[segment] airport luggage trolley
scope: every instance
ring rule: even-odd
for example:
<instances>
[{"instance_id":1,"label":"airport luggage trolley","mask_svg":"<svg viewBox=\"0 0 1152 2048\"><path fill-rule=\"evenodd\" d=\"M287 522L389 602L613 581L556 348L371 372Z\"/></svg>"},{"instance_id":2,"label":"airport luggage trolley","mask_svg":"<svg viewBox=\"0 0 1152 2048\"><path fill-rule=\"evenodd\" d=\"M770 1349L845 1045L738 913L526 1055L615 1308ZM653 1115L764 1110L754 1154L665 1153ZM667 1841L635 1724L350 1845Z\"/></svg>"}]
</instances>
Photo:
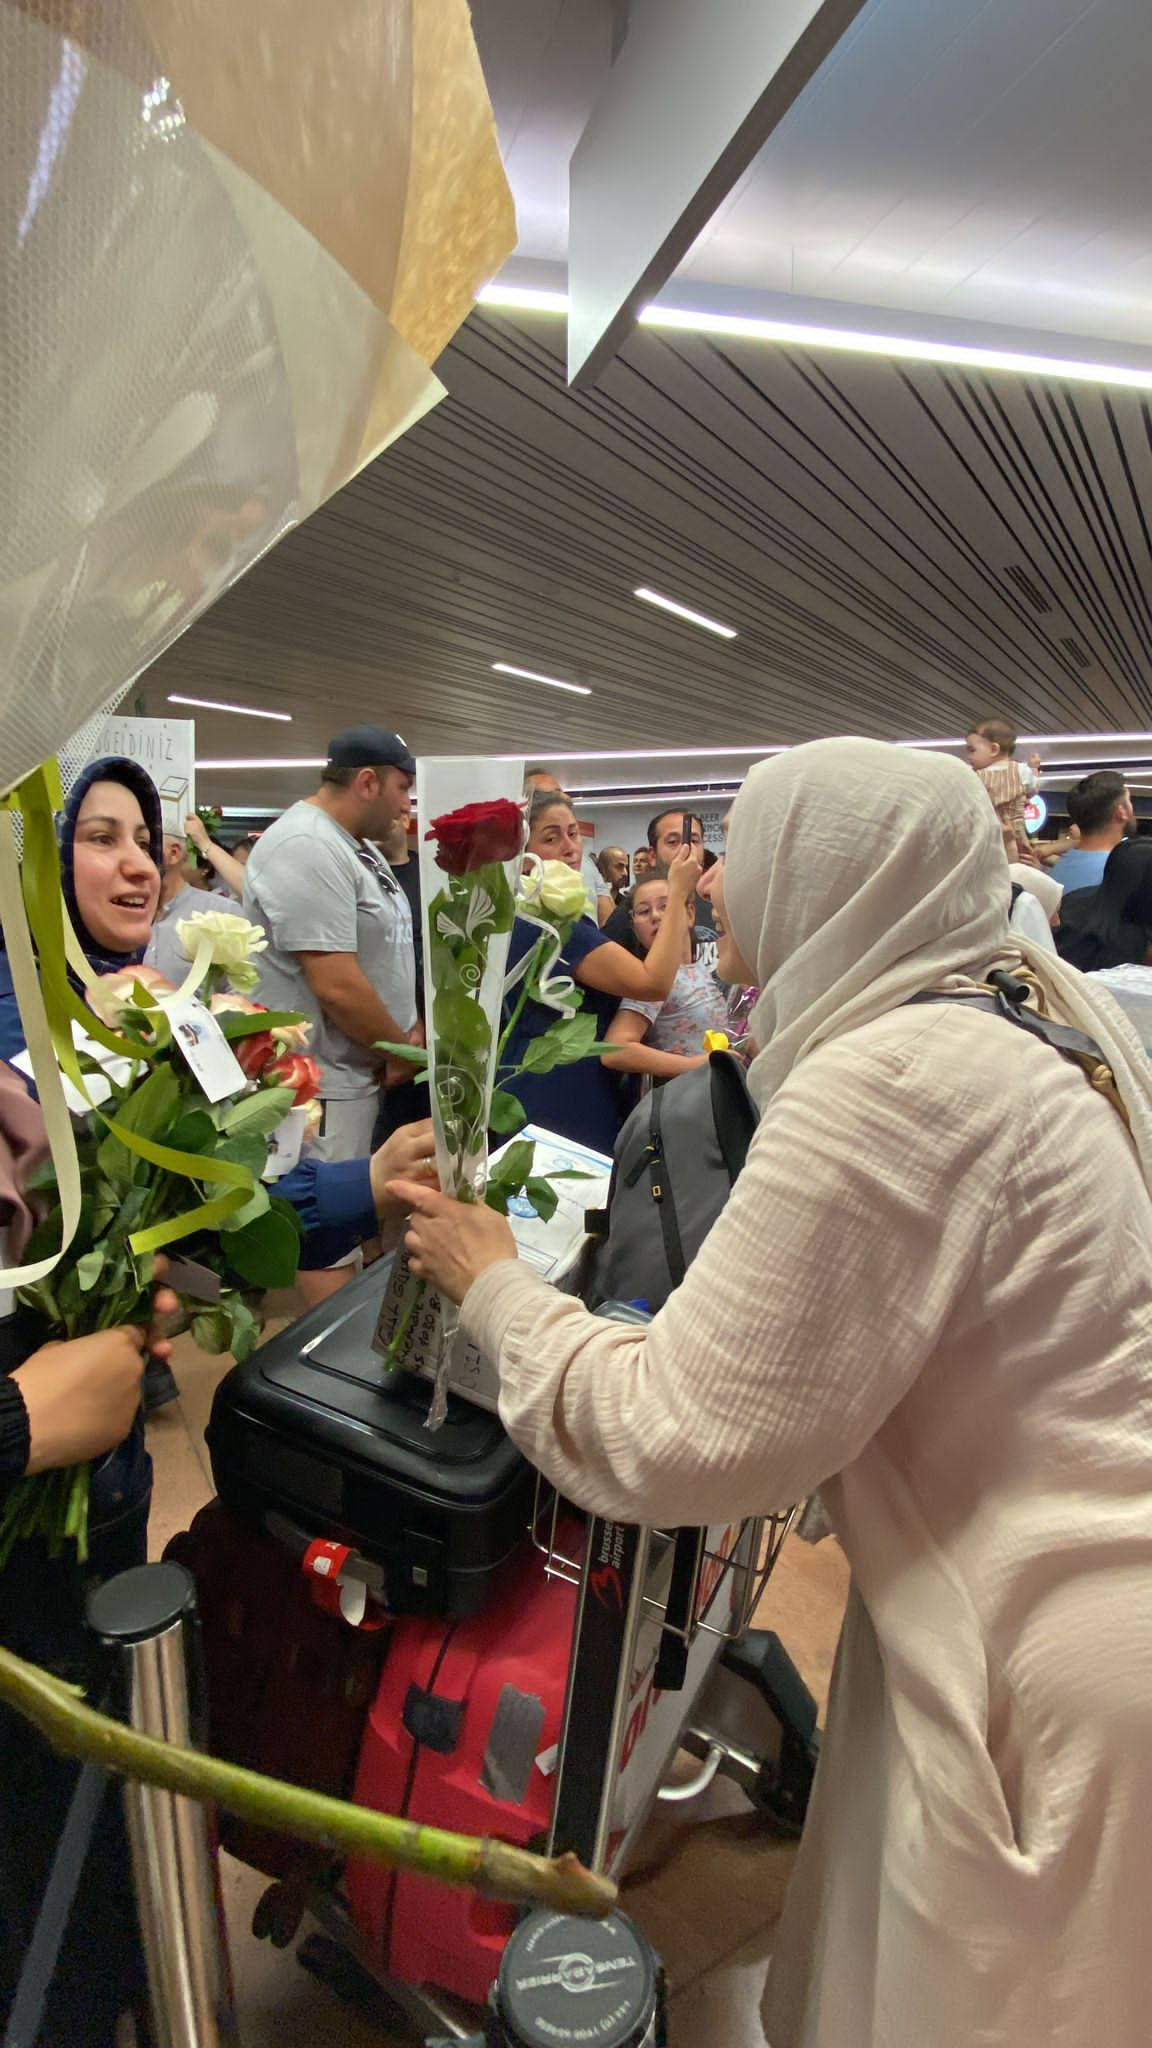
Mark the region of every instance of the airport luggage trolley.
<instances>
[{"instance_id":1,"label":"airport luggage trolley","mask_svg":"<svg viewBox=\"0 0 1152 2048\"><path fill-rule=\"evenodd\" d=\"M575 1587L576 1605L561 1736L553 1755L539 1761L555 1774L548 1853L572 1850L593 1868L619 1877L657 1801L689 1802L722 1774L735 1780L777 1833L799 1834L817 1756L816 1705L776 1636L751 1624L797 1510L710 1528L652 1529L579 1514L539 1478L530 1532L548 1578ZM384 2019L397 2005L413 2025L442 2040L476 2041L477 2014L431 1986L404 1985L381 1976L341 1908L331 1901L312 1902L329 1936L309 1936L298 1953L302 1964L346 1997ZM695 1754L701 1768L683 1781L665 1783L679 1751Z\"/></svg>"},{"instance_id":2,"label":"airport luggage trolley","mask_svg":"<svg viewBox=\"0 0 1152 2048\"><path fill-rule=\"evenodd\" d=\"M572 1850L593 1868L618 1876L657 1798L684 1800L699 1795L719 1772L734 1775L765 1813L787 1828L801 1825L812 1770L788 1739L798 1716L798 1740L809 1750L815 1726L792 1691L794 1675L775 1638L751 1630L751 1623L796 1511L704 1529L657 1530L591 1517L577 1553L563 1505L541 1482L532 1538L544 1555L546 1573L577 1585L577 1606L562 1735L557 1756L550 1853ZM681 1785L665 1786L670 1764L681 1747L700 1755L702 1771Z\"/></svg>"}]
</instances>

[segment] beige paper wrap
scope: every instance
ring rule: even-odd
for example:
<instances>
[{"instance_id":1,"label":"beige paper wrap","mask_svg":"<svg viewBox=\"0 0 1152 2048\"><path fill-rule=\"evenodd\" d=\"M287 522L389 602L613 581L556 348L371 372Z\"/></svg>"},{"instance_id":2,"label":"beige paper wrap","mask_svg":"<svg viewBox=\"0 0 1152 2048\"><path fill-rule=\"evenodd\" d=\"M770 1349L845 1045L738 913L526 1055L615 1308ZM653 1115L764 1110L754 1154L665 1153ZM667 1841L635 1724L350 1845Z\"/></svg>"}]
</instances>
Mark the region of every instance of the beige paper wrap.
<instances>
[{"instance_id":1,"label":"beige paper wrap","mask_svg":"<svg viewBox=\"0 0 1152 2048\"><path fill-rule=\"evenodd\" d=\"M7 279L0 328L0 792L58 749L89 716L115 702L136 676L265 551L437 401L443 390L429 368L515 241L514 217L464 0L343 0L336 8L288 0L0 0L0 233Z\"/></svg>"}]
</instances>

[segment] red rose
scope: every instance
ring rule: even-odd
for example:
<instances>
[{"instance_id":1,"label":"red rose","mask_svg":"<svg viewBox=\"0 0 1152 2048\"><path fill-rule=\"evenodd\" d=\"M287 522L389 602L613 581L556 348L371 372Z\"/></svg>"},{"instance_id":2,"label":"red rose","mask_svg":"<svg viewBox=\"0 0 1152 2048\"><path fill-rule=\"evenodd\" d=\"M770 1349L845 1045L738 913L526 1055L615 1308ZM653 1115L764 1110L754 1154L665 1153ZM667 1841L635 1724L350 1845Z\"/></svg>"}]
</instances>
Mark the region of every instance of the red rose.
<instances>
[{"instance_id":1,"label":"red rose","mask_svg":"<svg viewBox=\"0 0 1152 2048\"><path fill-rule=\"evenodd\" d=\"M270 1032L257 1032L231 1041L231 1048L247 1078L253 1080L260 1079L276 1056L278 1049Z\"/></svg>"},{"instance_id":2,"label":"red rose","mask_svg":"<svg viewBox=\"0 0 1152 2048\"><path fill-rule=\"evenodd\" d=\"M270 1031L260 1031L231 1041L231 1048L248 1080L259 1080L280 1049ZM249 1015L264 1013L268 1007L235 992L225 991L213 995L210 1001L211 1011L218 1016L231 1012Z\"/></svg>"},{"instance_id":3,"label":"red rose","mask_svg":"<svg viewBox=\"0 0 1152 2048\"><path fill-rule=\"evenodd\" d=\"M524 836L524 820L520 806L508 800L500 800L466 805L433 820L424 838L437 841L436 864L450 876L458 876L489 864L508 861L520 854Z\"/></svg>"},{"instance_id":4,"label":"red rose","mask_svg":"<svg viewBox=\"0 0 1152 2048\"><path fill-rule=\"evenodd\" d=\"M320 1094L321 1074L317 1060L300 1053L284 1052L266 1068L265 1078L270 1084L291 1087L295 1092L295 1107L305 1106Z\"/></svg>"}]
</instances>

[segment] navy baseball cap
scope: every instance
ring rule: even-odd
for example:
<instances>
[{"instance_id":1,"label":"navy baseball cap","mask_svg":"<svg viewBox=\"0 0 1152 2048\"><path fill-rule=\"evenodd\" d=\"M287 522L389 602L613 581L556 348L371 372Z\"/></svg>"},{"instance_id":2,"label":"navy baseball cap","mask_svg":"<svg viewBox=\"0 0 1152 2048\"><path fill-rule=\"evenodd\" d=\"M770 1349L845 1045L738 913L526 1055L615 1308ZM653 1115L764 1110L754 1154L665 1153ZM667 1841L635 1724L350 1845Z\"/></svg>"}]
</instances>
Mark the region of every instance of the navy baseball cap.
<instances>
[{"instance_id":1,"label":"navy baseball cap","mask_svg":"<svg viewBox=\"0 0 1152 2048\"><path fill-rule=\"evenodd\" d=\"M391 766L415 777L416 763L402 737L395 732L381 726L366 724L347 729L334 736L328 746L328 765L344 769Z\"/></svg>"}]
</instances>

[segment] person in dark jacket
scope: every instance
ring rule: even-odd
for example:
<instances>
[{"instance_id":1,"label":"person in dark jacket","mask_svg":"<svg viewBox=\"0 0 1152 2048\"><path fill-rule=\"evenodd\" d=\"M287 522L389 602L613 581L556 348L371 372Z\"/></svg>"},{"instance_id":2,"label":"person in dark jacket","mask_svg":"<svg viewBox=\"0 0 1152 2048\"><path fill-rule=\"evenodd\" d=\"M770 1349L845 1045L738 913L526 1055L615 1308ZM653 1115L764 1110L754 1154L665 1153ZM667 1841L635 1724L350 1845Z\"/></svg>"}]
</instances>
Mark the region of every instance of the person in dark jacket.
<instances>
[{"instance_id":1,"label":"person in dark jacket","mask_svg":"<svg viewBox=\"0 0 1152 2048\"><path fill-rule=\"evenodd\" d=\"M1123 839L1109 854L1102 881L1097 888L1066 891L1060 906L1060 925L1055 934L1057 950L1064 959L1085 973L1125 965L1152 965L1152 839Z\"/></svg>"}]
</instances>

